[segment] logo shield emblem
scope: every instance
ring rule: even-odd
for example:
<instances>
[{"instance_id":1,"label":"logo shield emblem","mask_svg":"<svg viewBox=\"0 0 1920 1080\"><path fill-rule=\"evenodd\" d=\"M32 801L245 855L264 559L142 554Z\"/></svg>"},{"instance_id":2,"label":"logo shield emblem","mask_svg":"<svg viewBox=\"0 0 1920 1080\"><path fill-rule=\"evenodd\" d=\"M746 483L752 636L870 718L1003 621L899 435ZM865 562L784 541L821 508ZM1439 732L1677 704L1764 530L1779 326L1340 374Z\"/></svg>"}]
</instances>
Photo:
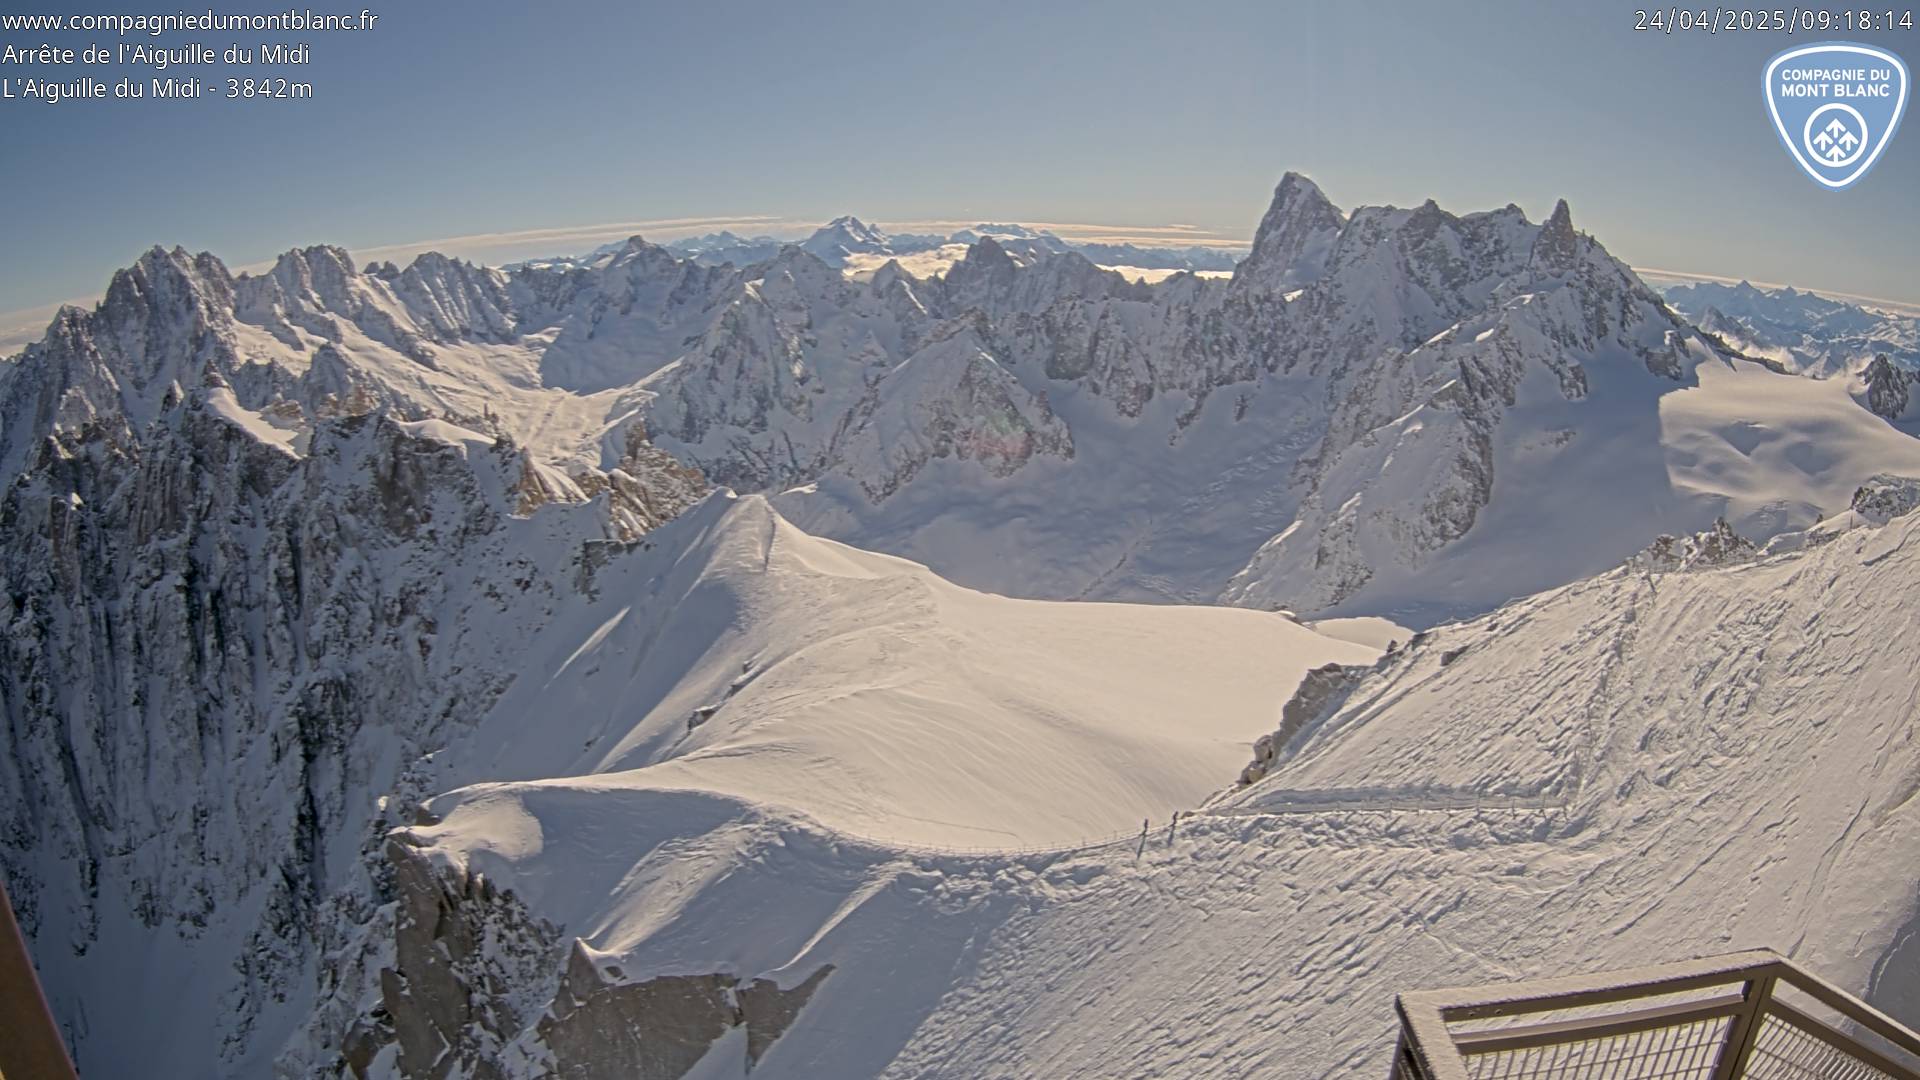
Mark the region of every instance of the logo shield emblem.
<instances>
[{"instance_id":1,"label":"logo shield emblem","mask_svg":"<svg viewBox=\"0 0 1920 1080\"><path fill-rule=\"evenodd\" d=\"M1872 168L1896 132L1907 102L1910 78L1904 61L1889 51L1872 46L1846 42L1827 42L1793 48L1774 57L1766 67L1764 91L1776 132L1796 162L1819 184L1831 190L1841 190L1860 180Z\"/></svg>"}]
</instances>

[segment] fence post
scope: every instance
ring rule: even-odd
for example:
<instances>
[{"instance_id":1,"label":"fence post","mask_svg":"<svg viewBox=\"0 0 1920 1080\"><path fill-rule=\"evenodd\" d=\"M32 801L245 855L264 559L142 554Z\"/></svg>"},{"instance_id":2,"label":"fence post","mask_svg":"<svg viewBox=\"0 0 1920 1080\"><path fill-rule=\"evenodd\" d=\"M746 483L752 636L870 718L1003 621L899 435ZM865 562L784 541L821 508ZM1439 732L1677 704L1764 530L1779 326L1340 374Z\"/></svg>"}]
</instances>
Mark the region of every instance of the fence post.
<instances>
[{"instance_id":1,"label":"fence post","mask_svg":"<svg viewBox=\"0 0 1920 1080\"><path fill-rule=\"evenodd\" d=\"M1746 986L1746 1002L1741 1011L1732 1017L1709 1080L1737 1080L1745 1074L1746 1064L1753 1048L1758 1031L1764 1019L1765 1007L1772 994L1776 976L1769 974L1749 980Z\"/></svg>"}]
</instances>

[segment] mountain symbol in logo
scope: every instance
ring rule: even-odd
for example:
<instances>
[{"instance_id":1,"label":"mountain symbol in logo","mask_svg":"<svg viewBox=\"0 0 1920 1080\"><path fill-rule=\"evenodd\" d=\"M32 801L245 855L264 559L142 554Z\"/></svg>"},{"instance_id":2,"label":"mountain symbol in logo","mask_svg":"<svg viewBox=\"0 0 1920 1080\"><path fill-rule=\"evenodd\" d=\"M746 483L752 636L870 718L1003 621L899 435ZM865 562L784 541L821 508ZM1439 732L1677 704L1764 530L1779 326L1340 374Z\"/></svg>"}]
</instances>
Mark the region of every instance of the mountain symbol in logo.
<instances>
[{"instance_id":1,"label":"mountain symbol in logo","mask_svg":"<svg viewBox=\"0 0 1920 1080\"><path fill-rule=\"evenodd\" d=\"M1844 104L1832 103L1810 116L1805 128L1807 135L1803 138L1809 151L1823 166L1837 168L1851 164L1865 149L1866 122L1857 111ZM1833 115L1820 127L1821 121L1829 112L1844 112L1845 116Z\"/></svg>"},{"instance_id":2,"label":"mountain symbol in logo","mask_svg":"<svg viewBox=\"0 0 1920 1080\"><path fill-rule=\"evenodd\" d=\"M1904 113L1909 87L1908 69L1899 57L1881 48L1846 42L1829 42L1790 49L1772 58L1765 71L1765 90L1768 110L1783 143L1800 167L1825 188L1838 191L1858 181L1870 170L1892 138Z\"/></svg>"}]
</instances>

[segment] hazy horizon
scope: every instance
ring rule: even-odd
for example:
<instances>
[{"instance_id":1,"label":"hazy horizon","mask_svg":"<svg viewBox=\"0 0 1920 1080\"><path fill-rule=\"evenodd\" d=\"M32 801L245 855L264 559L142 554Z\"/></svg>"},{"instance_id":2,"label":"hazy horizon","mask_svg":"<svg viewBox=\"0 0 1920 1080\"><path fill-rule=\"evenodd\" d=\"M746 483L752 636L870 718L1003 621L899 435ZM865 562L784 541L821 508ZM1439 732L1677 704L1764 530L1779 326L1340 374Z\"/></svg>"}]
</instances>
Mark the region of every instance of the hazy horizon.
<instances>
[{"instance_id":1,"label":"hazy horizon","mask_svg":"<svg viewBox=\"0 0 1920 1080\"><path fill-rule=\"evenodd\" d=\"M747 14L590 4L555 13L481 2L449 13L393 9L373 31L314 43L314 99L237 108L173 102L9 105L16 200L36 210L0 220L0 312L97 295L111 273L154 244L212 251L233 265L251 265L295 246L335 243L364 258L467 238L562 232L583 241L512 251L515 258L592 248L594 229L637 220L822 222L846 212L884 224L930 220L1094 223L1136 229L1184 225L1216 242L1246 241L1284 170L1311 175L1342 208L1432 199L1456 213L1518 203L1536 220L1565 196L1579 226L1628 263L1920 304L1920 231L1907 206L1920 176L1920 136L1897 136L1871 176L1845 193L1818 190L1780 148L1758 91L1765 60L1786 43L1772 35L1636 33L1631 10L1506 4L1469 18L1391 2L1356 13L1227 2L1194 14L1129 3L900 11L877 5L798 9L755 3ZM1850 35L1899 50L1910 35ZM448 253L499 261L480 245Z\"/></svg>"}]
</instances>

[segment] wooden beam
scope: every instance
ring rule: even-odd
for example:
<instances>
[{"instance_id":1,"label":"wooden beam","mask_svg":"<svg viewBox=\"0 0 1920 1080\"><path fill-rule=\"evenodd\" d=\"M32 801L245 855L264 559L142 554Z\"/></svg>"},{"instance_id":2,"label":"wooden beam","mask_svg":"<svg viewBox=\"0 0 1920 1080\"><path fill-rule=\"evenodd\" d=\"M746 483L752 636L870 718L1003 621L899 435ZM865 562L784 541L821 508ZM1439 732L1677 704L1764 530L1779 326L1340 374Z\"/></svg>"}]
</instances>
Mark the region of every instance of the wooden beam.
<instances>
[{"instance_id":1,"label":"wooden beam","mask_svg":"<svg viewBox=\"0 0 1920 1080\"><path fill-rule=\"evenodd\" d=\"M43 995L23 934L17 925L4 882L0 880L0 1034L0 1076L8 1080L75 1080L75 1073L66 1048Z\"/></svg>"}]
</instances>

